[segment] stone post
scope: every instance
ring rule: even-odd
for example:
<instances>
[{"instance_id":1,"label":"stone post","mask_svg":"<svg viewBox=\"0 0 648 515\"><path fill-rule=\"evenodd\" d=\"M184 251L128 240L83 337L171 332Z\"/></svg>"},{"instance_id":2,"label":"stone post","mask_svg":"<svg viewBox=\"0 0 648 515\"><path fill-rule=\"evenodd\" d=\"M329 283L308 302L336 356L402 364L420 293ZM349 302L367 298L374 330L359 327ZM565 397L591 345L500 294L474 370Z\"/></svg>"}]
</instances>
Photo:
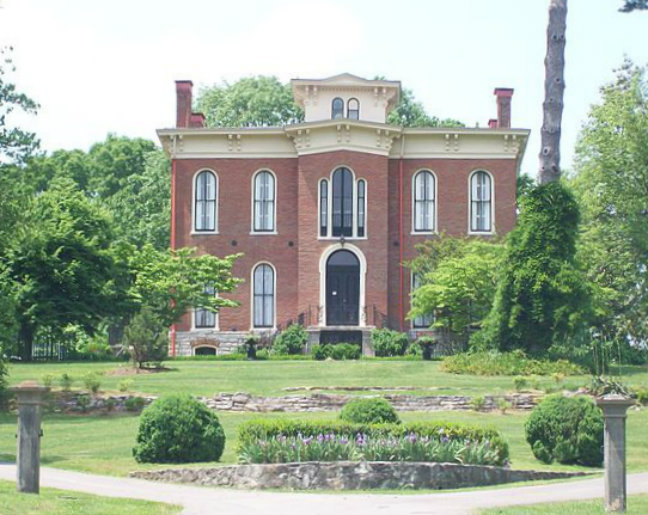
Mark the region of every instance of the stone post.
<instances>
[{"instance_id":1,"label":"stone post","mask_svg":"<svg viewBox=\"0 0 648 515\"><path fill-rule=\"evenodd\" d=\"M10 390L16 394L18 411L17 460L17 490L20 492L39 493L40 450L41 424L41 407L43 394L50 390L46 387L38 386L34 381L26 381Z\"/></svg>"},{"instance_id":2,"label":"stone post","mask_svg":"<svg viewBox=\"0 0 648 515\"><path fill-rule=\"evenodd\" d=\"M628 407L634 404L633 400L618 394L608 394L597 399L597 404L603 411L605 423L604 435L605 491L605 510L623 513L626 509L626 475L625 426Z\"/></svg>"}]
</instances>

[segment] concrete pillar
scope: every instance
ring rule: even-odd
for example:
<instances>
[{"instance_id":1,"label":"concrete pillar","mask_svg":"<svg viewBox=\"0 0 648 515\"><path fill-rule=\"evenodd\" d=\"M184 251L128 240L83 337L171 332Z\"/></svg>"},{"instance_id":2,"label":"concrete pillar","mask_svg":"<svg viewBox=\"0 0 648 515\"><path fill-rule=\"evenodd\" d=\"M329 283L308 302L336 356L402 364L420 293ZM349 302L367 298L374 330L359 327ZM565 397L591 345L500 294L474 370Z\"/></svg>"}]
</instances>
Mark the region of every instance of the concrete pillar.
<instances>
[{"instance_id":1,"label":"concrete pillar","mask_svg":"<svg viewBox=\"0 0 648 515\"><path fill-rule=\"evenodd\" d=\"M622 513L626 510L627 491L626 486L626 476L625 427L628 407L634 404L633 400L618 394L609 394L597 399L597 403L603 412L605 421L604 437L605 489L605 510Z\"/></svg>"},{"instance_id":2,"label":"concrete pillar","mask_svg":"<svg viewBox=\"0 0 648 515\"><path fill-rule=\"evenodd\" d=\"M26 381L10 390L16 394L18 410L17 463L17 490L20 492L39 493L40 450L41 424L41 409L43 394L50 390L46 387L38 386L34 381Z\"/></svg>"}]
</instances>

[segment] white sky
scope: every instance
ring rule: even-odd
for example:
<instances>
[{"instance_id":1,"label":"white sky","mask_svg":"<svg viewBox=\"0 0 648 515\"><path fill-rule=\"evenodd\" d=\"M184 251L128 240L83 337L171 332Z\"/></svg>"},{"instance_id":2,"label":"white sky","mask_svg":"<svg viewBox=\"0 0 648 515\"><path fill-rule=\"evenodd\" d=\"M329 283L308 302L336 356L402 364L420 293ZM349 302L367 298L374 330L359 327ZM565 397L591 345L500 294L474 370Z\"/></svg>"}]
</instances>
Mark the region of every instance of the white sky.
<instances>
[{"instance_id":1,"label":"white sky","mask_svg":"<svg viewBox=\"0 0 648 515\"><path fill-rule=\"evenodd\" d=\"M422 101L431 115L456 118L471 126L484 126L495 114L494 86L513 87L513 126L533 129L522 171L536 175L543 93L545 41L548 0L325 0L235 1L181 0L0 0L0 45L13 45L17 71L12 77L19 87L42 105L36 118L13 118L22 125L37 132L46 150L79 148L87 149L92 143L103 140L108 132L156 139L154 129L172 126L175 121L174 79L190 79L199 86L257 74L273 74L283 81L296 77L315 78L348 72L369 78L379 74L400 81ZM617 13L622 0L569 0L566 63L566 90L562 145L563 167L570 167L577 133L590 105L599 99L599 87L613 77L612 69L620 65L625 54L639 64L648 63L648 12Z\"/></svg>"}]
</instances>

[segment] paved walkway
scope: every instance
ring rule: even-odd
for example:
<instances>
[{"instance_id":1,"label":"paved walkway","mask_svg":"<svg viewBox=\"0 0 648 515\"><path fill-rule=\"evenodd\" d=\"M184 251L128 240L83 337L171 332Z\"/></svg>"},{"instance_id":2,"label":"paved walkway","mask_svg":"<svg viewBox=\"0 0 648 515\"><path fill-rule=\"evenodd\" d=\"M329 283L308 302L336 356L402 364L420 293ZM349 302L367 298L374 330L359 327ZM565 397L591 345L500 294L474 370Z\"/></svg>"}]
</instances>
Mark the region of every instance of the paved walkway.
<instances>
[{"instance_id":1,"label":"paved walkway","mask_svg":"<svg viewBox=\"0 0 648 515\"><path fill-rule=\"evenodd\" d=\"M276 515L328 515L332 513L362 515L468 515L480 508L595 498L603 498L603 482L601 478L548 484L463 492L414 495L362 494L326 494L249 491L159 483L136 479L103 476L51 468L41 468L41 485L51 487L105 496L134 498L183 505L183 515L207 515L212 514L235 515ZM628 475L628 494L648 493L648 473ZM0 479L15 479L15 464L0 464Z\"/></svg>"}]
</instances>

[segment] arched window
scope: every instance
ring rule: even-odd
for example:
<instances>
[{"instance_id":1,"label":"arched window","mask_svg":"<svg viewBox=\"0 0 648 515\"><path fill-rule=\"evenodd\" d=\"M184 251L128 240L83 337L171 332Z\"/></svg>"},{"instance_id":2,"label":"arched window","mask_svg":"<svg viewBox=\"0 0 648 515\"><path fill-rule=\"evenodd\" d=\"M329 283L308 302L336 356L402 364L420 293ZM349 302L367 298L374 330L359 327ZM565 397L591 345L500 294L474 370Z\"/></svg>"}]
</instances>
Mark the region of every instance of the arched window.
<instances>
[{"instance_id":1,"label":"arched window","mask_svg":"<svg viewBox=\"0 0 648 515\"><path fill-rule=\"evenodd\" d=\"M325 237L328 235L328 181L324 179L320 181L320 211L319 216L320 232L320 236Z\"/></svg>"},{"instance_id":2,"label":"arched window","mask_svg":"<svg viewBox=\"0 0 648 515\"><path fill-rule=\"evenodd\" d=\"M196 328L214 328L216 325L216 313L203 307L197 307L194 311L194 324ZM208 295L215 296L216 293L213 284L208 284L210 285L205 286L204 293Z\"/></svg>"},{"instance_id":3,"label":"arched window","mask_svg":"<svg viewBox=\"0 0 648 515\"><path fill-rule=\"evenodd\" d=\"M357 237L365 237L366 213L366 181L362 179L357 181Z\"/></svg>"},{"instance_id":4,"label":"arched window","mask_svg":"<svg viewBox=\"0 0 648 515\"><path fill-rule=\"evenodd\" d=\"M337 97L332 100L332 119L338 119L344 117L344 102L341 98Z\"/></svg>"},{"instance_id":5,"label":"arched window","mask_svg":"<svg viewBox=\"0 0 648 515\"><path fill-rule=\"evenodd\" d=\"M359 120L359 102L356 98L352 98L348 100L347 109L347 118L355 120Z\"/></svg>"},{"instance_id":6,"label":"arched window","mask_svg":"<svg viewBox=\"0 0 648 515\"><path fill-rule=\"evenodd\" d=\"M484 171L477 171L471 175L470 181L471 203L471 207L470 228L471 232L492 232L492 183L490 175Z\"/></svg>"},{"instance_id":7,"label":"arched window","mask_svg":"<svg viewBox=\"0 0 648 515\"><path fill-rule=\"evenodd\" d=\"M427 313L427 314L418 316L414 318L412 322L414 328L429 328L434 321L434 317L433 313ZM411 291L412 293L422 285L422 279L420 273L412 273L412 278Z\"/></svg>"},{"instance_id":8,"label":"arched window","mask_svg":"<svg viewBox=\"0 0 648 515\"><path fill-rule=\"evenodd\" d=\"M274 269L268 264L259 264L255 269L253 275L253 325L255 328L274 327L274 308L275 284Z\"/></svg>"},{"instance_id":9,"label":"arched window","mask_svg":"<svg viewBox=\"0 0 648 515\"><path fill-rule=\"evenodd\" d=\"M333 173L332 186L332 236L347 236L349 237L353 235L353 176L351 171L346 168L339 168Z\"/></svg>"},{"instance_id":10,"label":"arched window","mask_svg":"<svg viewBox=\"0 0 648 515\"><path fill-rule=\"evenodd\" d=\"M264 170L256 174L254 180L254 213L253 232L271 232L275 231L275 180L274 176L271 172Z\"/></svg>"},{"instance_id":11,"label":"arched window","mask_svg":"<svg viewBox=\"0 0 648 515\"><path fill-rule=\"evenodd\" d=\"M194 190L195 199L194 220L194 227L195 231L216 232L216 209L217 187L217 182L215 174L206 170L201 172L196 176Z\"/></svg>"},{"instance_id":12,"label":"arched window","mask_svg":"<svg viewBox=\"0 0 648 515\"><path fill-rule=\"evenodd\" d=\"M433 232L435 229L435 177L430 171L424 170L419 172L415 175L413 192L414 194L414 232Z\"/></svg>"}]
</instances>

